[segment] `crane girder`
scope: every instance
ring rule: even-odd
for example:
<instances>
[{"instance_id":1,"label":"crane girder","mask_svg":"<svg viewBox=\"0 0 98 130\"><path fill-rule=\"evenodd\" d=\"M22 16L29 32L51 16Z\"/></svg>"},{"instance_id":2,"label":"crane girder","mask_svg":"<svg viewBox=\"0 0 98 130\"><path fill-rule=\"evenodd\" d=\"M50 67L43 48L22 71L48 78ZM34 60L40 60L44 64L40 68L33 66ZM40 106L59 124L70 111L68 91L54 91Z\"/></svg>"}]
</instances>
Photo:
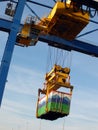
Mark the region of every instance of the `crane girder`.
<instances>
[{"instance_id":1,"label":"crane girder","mask_svg":"<svg viewBox=\"0 0 98 130\"><path fill-rule=\"evenodd\" d=\"M72 41L68 41L64 39L59 38L59 37L49 35L43 36L45 35L39 37L39 41L45 42L49 44L47 45L53 46L57 48L59 48L64 49L69 51L73 50L79 52L89 55L93 56L98 57L98 46L84 42L85 41L80 41L76 39Z\"/></svg>"},{"instance_id":2,"label":"crane girder","mask_svg":"<svg viewBox=\"0 0 98 130\"><path fill-rule=\"evenodd\" d=\"M76 51L89 55L93 56L98 57L98 46L88 43L84 42L85 41L80 41L76 39L71 41L68 41L59 37L51 35L46 34L48 35L43 35L39 36L39 39L37 40L44 42L49 44L47 45L53 46L57 48L59 48L64 49L69 51L73 50ZM0 29L1 31L10 32L11 24L12 26L12 21L8 21L3 19L0 19ZM21 24L20 29L22 26Z\"/></svg>"},{"instance_id":3,"label":"crane girder","mask_svg":"<svg viewBox=\"0 0 98 130\"><path fill-rule=\"evenodd\" d=\"M0 29L1 31L10 32L10 29L12 25L12 22L7 20L1 19L0 17Z\"/></svg>"},{"instance_id":4,"label":"crane girder","mask_svg":"<svg viewBox=\"0 0 98 130\"><path fill-rule=\"evenodd\" d=\"M72 50L80 52L85 54L90 55L97 57L98 57L98 46L87 43L82 41L76 40L76 39L72 41L68 41L64 39L62 39L58 37L51 35L42 35L39 37L39 41L45 42L52 46L55 46L53 47L64 49L70 51ZM0 29L1 31L10 32L11 24L12 26L12 21L4 20L5 19L0 19Z\"/></svg>"}]
</instances>

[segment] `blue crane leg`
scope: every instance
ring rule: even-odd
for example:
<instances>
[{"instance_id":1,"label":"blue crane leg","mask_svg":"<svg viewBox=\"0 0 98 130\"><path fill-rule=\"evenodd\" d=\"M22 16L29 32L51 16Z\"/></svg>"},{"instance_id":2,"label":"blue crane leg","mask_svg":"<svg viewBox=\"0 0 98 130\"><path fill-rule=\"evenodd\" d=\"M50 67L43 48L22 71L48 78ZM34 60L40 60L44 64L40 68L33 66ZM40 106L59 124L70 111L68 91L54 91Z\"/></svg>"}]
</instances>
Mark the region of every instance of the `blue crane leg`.
<instances>
[{"instance_id":1,"label":"blue crane leg","mask_svg":"<svg viewBox=\"0 0 98 130\"><path fill-rule=\"evenodd\" d=\"M14 16L12 25L10 29L10 33L6 44L4 52L1 63L0 70L0 107L1 105L2 99L4 91L6 81L7 77L10 64L12 56L12 55L14 48L15 43L18 30L19 30L20 22L22 15L23 11L26 1L27 0L19 0L16 11Z\"/></svg>"}]
</instances>

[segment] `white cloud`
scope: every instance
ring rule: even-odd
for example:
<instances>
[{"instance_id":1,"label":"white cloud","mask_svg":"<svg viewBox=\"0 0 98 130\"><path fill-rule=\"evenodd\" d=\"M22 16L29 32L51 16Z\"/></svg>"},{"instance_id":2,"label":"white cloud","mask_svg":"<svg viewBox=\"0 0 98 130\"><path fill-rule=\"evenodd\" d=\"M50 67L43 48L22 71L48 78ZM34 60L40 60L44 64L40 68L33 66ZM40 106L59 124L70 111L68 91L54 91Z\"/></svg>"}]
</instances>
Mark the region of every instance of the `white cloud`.
<instances>
[{"instance_id":1,"label":"white cloud","mask_svg":"<svg viewBox=\"0 0 98 130\"><path fill-rule=\"evenodd\" d=\"M19 100L18 102L13 99L8 99L8 95L5 99L3 103L3 108L5 111L6 109L8 113L11 114L11 119L9 123L11 122L15 123L16 120L18 125L19 123L18 119L23 120L21 119L25 118L25 120L30 120L34 119L38 121L34 124L34 127L33 126L31 127L32 123L28 125L32 128L37 128L38 130L38 125L39 121L36 119L35 118L36 105L37 93L37 89L40 87L42 87L43 76L42 75L44 74L34 71L34 69L32 74L32 70L27 68L22 67L22 68L19 66L13 65L11 69L11 72L12 71L14 72L13 77L9 75L8 82L6 86L6 91L10 91L12 93L16 93L20 95L20 93L23 97L24 98L24 95L32 95L30 96L35 98L31 100L29 106L26 100L24 103L23 100L25 99L19 99L22 100L22 104ZM95 100L94 96L91 101L87 98L91 99L93 95L84 91L84 90L75 89L75 91L73 95L71 106L71 112L69 117L70 119L68 122L67 129L70 130L73 128L75 130L81 130L81 128L72 122L72 126L69 125L70 120L75 120L75 122L79 120L82 121L84 120L86 122L97 122L97 120L98 114L96 117L93 113L93 118L91 112L93 109L97 111L98 108L97 99ZM49 122L49 124L47 124L48 127L50 123L51 124L51 128L55 128L58 130L62 127L58 125L56 126L53 125L53 122ZM42 129L45 130L46 129L46 125L44 126L42 126ZM62 119L60 119L60 125L62 125ZM86 128L88 126L83 126L83 128ZM79 125L81 126L81 124L79 121ZM23 127L20 125L22 130ZM33 76L33 81L32 79ZM94 100L95 102L92 101ZM44 122L43 120L42 122ZM44 123L46 124L46 122ZM11 82L12 81L14 82ZM14 119L15 118L17 119Z\"/></svg>"},{"instance_id":2,"label":"white cloud","mask_svg":"<svg viewBox=\"0 0 98 130\"><path fill-rule=\"evenodd\" d=\"M10 67L12 68L11 69L12 73L11 71L8 78L8 81L6 85L6 89L17 92L18 93L33 95L37 94L37 92L38 88L39 88L43 87L43 83L44 79L43 73L38 72L30 69L28 68L21 67L17 65L18 66L14 65ZM12 81L14 82L11 82Z\"/></svg>"}]
</instances>

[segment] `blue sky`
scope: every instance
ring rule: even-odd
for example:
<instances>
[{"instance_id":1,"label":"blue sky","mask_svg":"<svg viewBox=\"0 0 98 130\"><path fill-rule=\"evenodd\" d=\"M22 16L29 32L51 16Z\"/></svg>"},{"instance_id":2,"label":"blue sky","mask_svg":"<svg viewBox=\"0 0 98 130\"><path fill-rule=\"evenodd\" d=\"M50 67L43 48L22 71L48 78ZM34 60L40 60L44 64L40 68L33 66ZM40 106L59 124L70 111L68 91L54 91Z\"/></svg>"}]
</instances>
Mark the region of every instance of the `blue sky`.
<instances>
[{"instance_id":1,"label":"blue sky","mask_svg":"<svg viewBox=\"0 0 98 130\"><path fill-rule=\"evenodd\" d=\"M49 48L47 44L46 43L38 42L36 46L32 47L24 48L17 46L15 46L15 47L10 67L9 73L7 78L8 82L6 84L5 90L3 98L2 105L0 109L0 130L30 130L34 129L39 130L52 130L56 129L57 130L61 129L64 130L64 129L71 130L98 130L98 71L98 58L93 57L80 53L72 51L71 53L72 57L71 70L71 83L74 87L74 88L71 105L70 114L68 117L61 118L54 121L48 121L44 120L36 119L36 108L37 94L38 88L43 88L44 76L46 72L48 49ZM3 51L7 40L8 34L3 32L0 32L0 61L2 58ZM98 42L97 33L98 32L93 33L81 38L83 40L89 41L91 44L95 44L98 45L97 40ZM89 24L85 30L83 31L88 31L92 29L96 28L97 25L93 24ZM42 7L42 12L37 8L37 13L38 11L40 16L44 15L44 16L48 14L46 9L46 12ZM29 10L25 8L25 15L23 15L23 19L24 18L29 14L30 14ZM4 13L3 15L4 10L2 8L2 13L0 13L0 15L4 16L5 17ZM48 1L51 2L47 4L53 4L53 2ZM48 3L44 0L42 2ZM31 6L35 8L36 8L36 6ZM0 6L1 8L1 4L0 2ZM2 2L3 8L4 6ZM24 21L24 19L21 20Z\"/></svg>"}]
</instances>

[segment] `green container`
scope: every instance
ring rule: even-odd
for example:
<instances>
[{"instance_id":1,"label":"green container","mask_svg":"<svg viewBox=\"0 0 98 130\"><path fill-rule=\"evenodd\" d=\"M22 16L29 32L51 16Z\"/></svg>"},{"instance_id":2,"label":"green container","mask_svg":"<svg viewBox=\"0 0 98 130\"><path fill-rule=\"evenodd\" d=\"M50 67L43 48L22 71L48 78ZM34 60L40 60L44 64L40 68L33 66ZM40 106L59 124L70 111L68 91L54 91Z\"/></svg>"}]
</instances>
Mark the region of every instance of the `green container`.
<instances>
[{"instance_id":1,"label":"green container","mask_svg":"<svg viewBox=\"0 0 98 130\"><path fill-rule=\"evenodd\" d=\"M48 101L46 104L46 96L45 96L39 100L38 105L37 118L47 119L50 120L54 120L61 117L67 116L69 113L70 109L71 95L67 93L64 93L56 91L51 91L53 92L49 93L48 97Z\"/></svg>"}]
</instances>

